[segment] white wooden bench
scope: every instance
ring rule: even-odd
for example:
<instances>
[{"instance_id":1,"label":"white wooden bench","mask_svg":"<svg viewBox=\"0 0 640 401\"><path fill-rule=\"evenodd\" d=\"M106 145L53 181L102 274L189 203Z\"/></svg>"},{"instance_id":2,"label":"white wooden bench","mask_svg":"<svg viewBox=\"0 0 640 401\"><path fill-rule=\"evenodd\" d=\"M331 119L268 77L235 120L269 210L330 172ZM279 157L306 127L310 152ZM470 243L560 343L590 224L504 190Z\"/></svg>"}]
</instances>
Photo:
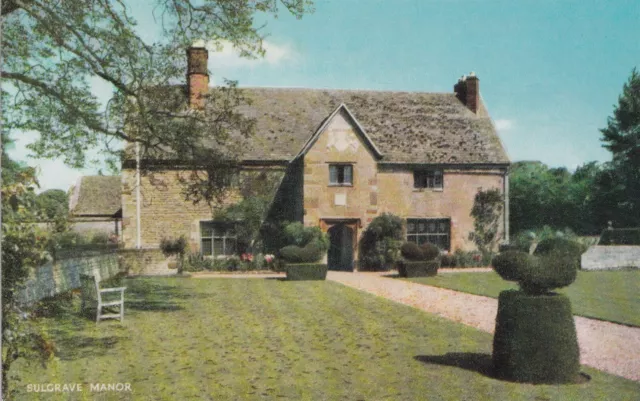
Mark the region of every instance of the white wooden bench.
<instances>
[{"instance_id":1,"label":"white wooden bench","mask_svg":"<svg viewBox=\"0 0 640 401\"><path fill-rule=\"evenodd\" d=\"M124 291L126 287L100 288L101 278L99 270L94 269L92 275L81 274L80 277L82 288L82 296L81 313L91 304L95 305L96 309L96 323L104 319L119 319L122 323L124 316ZM104 314L103 308L112 309L119 306L119 313L114 313L107 310ZM119 300L117 296L119 292Z\"/></svg>"}]
</instances>

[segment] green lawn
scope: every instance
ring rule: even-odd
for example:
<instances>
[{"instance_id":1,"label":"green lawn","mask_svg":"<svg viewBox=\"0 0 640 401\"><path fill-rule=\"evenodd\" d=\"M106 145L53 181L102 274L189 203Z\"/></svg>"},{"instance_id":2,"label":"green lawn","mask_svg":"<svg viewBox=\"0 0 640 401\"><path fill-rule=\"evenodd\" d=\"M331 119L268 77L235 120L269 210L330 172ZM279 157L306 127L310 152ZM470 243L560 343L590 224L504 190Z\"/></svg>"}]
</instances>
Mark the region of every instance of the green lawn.
<instances>
[{"instance_id":1,"label":"green lawn","mask_svg":"<svg viewBox=\"0 0 640 401\"><path fill-rule=\"evenodd\" d=\"M123 326L116 322L95 323L79 317L69 309L43 321L58 348L58 361L46 368L39 366L17 366L23 380L16 385L21 399L245 400L539 400L631 400L640 395L640 383L631 381L583 367L583 371L593 377L588 383L556 386L517 384L492 379L490 369L492 335L328 281L303 282L257 279L203 279L156 278L126 280L127 290L126 320ZM25 393L27 383L73 383L84 382L84 393L60 394ZM88 393L89 383L131 383L132 393Z\"/></svg>"},{"instance_id":2,"label":"green lawn","mask_svg":"<svg viewBox=\"0 0 640 401\"><path fill-rule=\"evenodd\" d=\"M629 325L640 326L640 270L624 270L620 271L579 271L577 279L573 284L557 291L569 295L574 314ZM503 280L498 274L493 272L484 272L441 273L434 277L409 279L411 281L469 293L497 298L500 292L506 289L517 288L517 284Z\"/></svg>"}]
</instances>

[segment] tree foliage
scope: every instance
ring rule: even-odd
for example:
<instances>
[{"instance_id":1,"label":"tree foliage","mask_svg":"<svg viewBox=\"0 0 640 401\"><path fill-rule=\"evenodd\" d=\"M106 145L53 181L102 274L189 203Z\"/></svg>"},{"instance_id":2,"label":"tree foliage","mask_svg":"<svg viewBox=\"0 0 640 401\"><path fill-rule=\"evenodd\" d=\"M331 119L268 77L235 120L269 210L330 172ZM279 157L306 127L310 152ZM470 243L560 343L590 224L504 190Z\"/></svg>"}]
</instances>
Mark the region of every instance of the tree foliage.
<instances>
[{"instance_id":1,"label":"tree foliage","mask_svg":"<svg viewBox=\"0 0 640 401\"><path fill-rule=\"evenodd\" d=\"M389 270L400 257L400 248L404 239L404 221L399 217L389 213L383 213L372 220L365 231L362 234L359 243L359 268L365 270Z\"/></svg>"},{"instance_id":2,"label":"tree foliage","mask_svg":"<svg viewBox=\"0 0 640 401\"><path fill-rule=\"evenodd\" d=\"M613 221L614 225L620 227L640 226L640 75L637 70L633 69L628 80L623 86L622 92L618 99L618 104L614 106L613 115L608 118L606 128L601 129L603 136L604 147L612 152L612 161L606 165L605 171L597 180L597 189L601 195L598 202L601 207L608 205L609 209L606 214L607 219Z\"/></svg>"},{"instance_id":3,"label":"tree foliage","mask_svg":"<svg viewBox=\"0 0 640 401\"><path fill-rule=\"evenodd\" d=\"M564 168L550 168L542 163L525 161L513 163L510 173L510 228L514 234L526 230L535 230L549 225L550 229L561 230L568 227L579 234L594 234L603 228L598 217L601 212L596 206L597 201L596 182L602 170L601 166L595 162L590 162L578 167L573 174Z\"/></svg>"},{"instance_id":4,"label":"tree foliage","mask_svg":"<svg viewBox=\"0 0 640 401\"><path fill-rule=\"evenodd\" d=\"M184 192L193 199L215 200L227 192L214 189L225 186L229 179L219 172L234 171L234 163L246 137L253 133L253 121L237 112L237 107L249 102L233 82L210 89L203 112L188 109L183 85L186 66L185 49L197 41L206 40L208 47L220 48L225 44L231 44L247 57L261 57L264 53L262 27L256 24L256 16L277 15L281 6L299 18L310 9L310 0L145 0L147 8L157 22L160 34L150 42L148 34L137 27L129 2L122 0L5 0L1 4L3 34L2 59L2 135L18 131L36 131L40 137L28 147L37 158L60 158L71 167L84 167L88 150L100 145L116 170L122 159L132 159L134 148L145 162L143 170L155 162L183 160L193 167L192 180ZM13 296L43 252L33 226L24 221L34 221L35 197L32 188L35 184L35 172L9 160L3 149L2 221L3 341L3 397L8 398L6 376L13 361L24 354L26 338L35 338L21 328ZM104 108L90 89L96 80L108 84L113 91ZM219 160L229 165L229 169L218 169Z\"/></svg>"},{"instance_id":5,"label":"tree foliage","mask_svg":"<svg viewBox=\"0 0 640 401\"><path fill-rule=\"evenodd\" d=\"M8 169L2 168L2 186L1 190L2 210L2 380L2 399L10 399L11 393L8 384L9 373L12 365L18 358L25 358L29 361L39 358L42 362L49 360L52 355L52 347L46 337L33 325L30 315L17 301L16 296L28 278L32 268L42 263L47 257L45 236L37 228L34 223L37 218L34 191L38 184L35 178L35 169L13 162L6 154L4 141L2 151L2 161L7 163Z\"/></svg>"},{"instance_id":6,"label":"tree foliage","mask_svg":"<svg viewBox=\"0 0 640 401\"><path fill-rule=\"evenodd\" d=\"M612 114L608 119L607 127L601 130L604 147L612 152L612 161L604 164L590 162L578 167L573 175L563 168L550 168L539 162L518 162L513 164L510 174L510 224L512 232L537 229L547 226L557 230L568 228L580 235L597 235L612 221L614 227L640 227L640 74L634 69L625 85Z\"/></svg>"},{"instance_id":7,"label":"tree foliage","mask_svg":"<svg viewBox=\"0 0 640 401\"><path fill-rule=\"evenodd\" d=\"M7 0L2 3L3 44L2 48L3 66L1 77L9 87L3 94L3 119L7 129L33 130L40 134L39 140L28 146L37 157L61 158L71 166L80 167L86 164L86 150L102 144L113 167L120 163L122 141L139 144L142 157L147 160L167 159L191 160L210 174L218 170L205 167L214 160L234 160L242 144L241 138L252 134L253 122L236 112L236 107L248 102L233 81L212 89L202 113L187 111L183 87L175 84L183 83L186 69L185 49L197 41L206 40L209 47L218 48L230 43L245 57L259 57L264 54L262 26L256 24L256 15L277 15L282 6L298 18L311 9L309 0L145 0L160 33L156 40L148 40L148 32L140 32L128 1L120 0ZM105 109L90 90L94 79L109 84L113 91ZM205 174L198 177L207 184L216 184ZM202 190L198 195L212 198L215 194ZM227 140L232 132L238 137L232 141Z\"/></svg>"},{"instance_id":8,"label":"tree foliage","mask_svg":"<svg viewBox=\"0 0 640 401\"><path fill-rule=\"evenodd\" d=\"M43 215L44 219L52 220L61 217L67 218L68 210L68 195L65 191L58 189L51 189L38 194L36 199L36 203Z\"/></svg>"}]
</instances>

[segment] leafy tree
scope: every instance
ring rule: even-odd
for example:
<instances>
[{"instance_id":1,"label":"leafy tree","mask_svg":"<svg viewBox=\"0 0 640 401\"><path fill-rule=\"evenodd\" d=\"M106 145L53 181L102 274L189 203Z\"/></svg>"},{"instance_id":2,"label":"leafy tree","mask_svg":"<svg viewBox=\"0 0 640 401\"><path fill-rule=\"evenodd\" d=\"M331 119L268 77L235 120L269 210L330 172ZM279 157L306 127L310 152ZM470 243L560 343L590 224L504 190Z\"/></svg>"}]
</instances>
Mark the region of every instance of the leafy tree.
<instances>
[{"instance_id":1,"label":"leafy tree","mask_svg":"<svg viewBox=\"0 0 640 401\"><path fill-rule=\"evenodd\" d=\"M204 113L187 112L183 89L175 84L183 81L186 68L185 49L197 41L207 40L209 46L219 48L228 43L234 46L246 57L259 57L264 54L262 29L256 23L256 15L277 15L281 5L298 18L311 9L309 0L147 0L150 12L158 23L159 37L154 41L145 40L125 0L69 0L53 2L44 0L7 0L2 3L3 45L1 50L3 61L1 77L9 87L3 93L4 124L9 129L33 130L40 134L39 140L29 146L37 157L62 158L70 166L81 167L86 164L86 151L102 143L111 165L115 170L123 153L119 148L122 141L139 144L142 157L146 160L166 158L192 161L208 173L198 175L196 169L192 178L203 182L189 192L210 200L220 195L211 190L211 186L220 186L219 169L208 166L219 160L233 161L242 148L242 139L253 133L253 122L235 111L237 106L248 102L233 81L212 89L207 99ZM104 110L91 91L91 79L97 79L111 85L113 92ZM238 137L228 141L232 131Z\"/></svg>"},{"instance_id":2,"label":"leafy tree","mask_svg":"<svg viewBox=\"0 0 640 401\"><path fill-rule=\"evenodd\" d=\"M601 205L597 202L601 196L597 184L603 170L602 166L595 162L590 162L578 167L576 171L572 174L564 168L550 168L540 162L525 161L513 163L510 173L510 223L511 231L516 234L525 230L538 230L546 226L556 231L568 228L579 234L594 234L603 228L599 216Z\"/></svg>"},{"instance_id":3,"label":"leafy tree","mask_svg":"<svg viewBox=\"0 0 640 401\"><path fill-rule=\"evenodd\" d=\"M504 206L504 198L501 192L497 189L490 189L485 191L481 190L475 195L473 208L470 215L474 218L474 232L470 233L470 237L476 244L479 250L484 254L490 253L495 249L500 238L498 234L501 226L501 218Z\"/></svg>"},{"instance_id":4,"label":"leafy tree","mask_svg":"<svg viewBox=\"0 0 640 401\"><path fill-rule=\"evenodd\" d=\"M40 193L37 197L36 202L43 214L43 217L50 220L54 219L59 216L66 216L68 213L68 195L65 191L58 189L51 189Z\"/></svg>"},{"instance_id":5,"label":"leafy tree","mask_svg":"<svg viewBox=\"0 0 640 401\"><path fill-rule=\"evenodd\" d=\"M597 182L600 196L598 200L602 213L617 226L640 226L640 75L634 67L628 80L623 86L623 90L618 99L618 103L614 108L613 115L608 118L606 128L601 129L603 136L604 147L611 151L613 155L612 162L607 165Z\"/></svg>"}]
</instances>

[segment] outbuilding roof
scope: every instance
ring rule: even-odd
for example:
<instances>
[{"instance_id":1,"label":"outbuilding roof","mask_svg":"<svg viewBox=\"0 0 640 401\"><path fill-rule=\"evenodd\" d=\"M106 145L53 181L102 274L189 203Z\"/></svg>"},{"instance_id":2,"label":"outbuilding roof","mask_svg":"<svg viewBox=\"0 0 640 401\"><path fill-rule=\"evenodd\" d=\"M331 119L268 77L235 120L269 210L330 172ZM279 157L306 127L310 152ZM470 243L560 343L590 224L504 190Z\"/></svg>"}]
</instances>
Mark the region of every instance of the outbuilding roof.
<instances>
[{"instance_id":1,"label":"outbuilding roof","mask_svg":"<svg viewBox=\"0 0 640 401\"><path fill-rule=\"evenodd\" d=\"M71 193L69 209L71 214L76 217L89 216L112 216L119 212L121 208L121 176L84 176L79 178Z\"/></svg>"}]
</instances>

